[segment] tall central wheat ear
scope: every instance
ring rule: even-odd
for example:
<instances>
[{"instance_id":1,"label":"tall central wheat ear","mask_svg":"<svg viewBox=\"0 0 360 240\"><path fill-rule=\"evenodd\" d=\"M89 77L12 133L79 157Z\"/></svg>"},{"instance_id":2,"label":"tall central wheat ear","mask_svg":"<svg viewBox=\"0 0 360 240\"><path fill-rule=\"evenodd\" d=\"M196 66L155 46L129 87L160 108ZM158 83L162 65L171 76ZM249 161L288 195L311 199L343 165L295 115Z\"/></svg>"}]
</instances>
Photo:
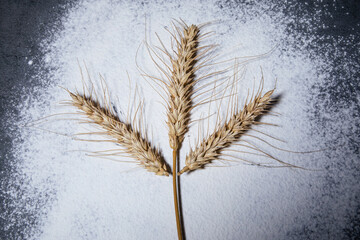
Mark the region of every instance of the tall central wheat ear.
<instances>
[{"instance_id":1,"label":"tall central wheat ear","mask_svg":"<svg viewBox=\"0 0 360 240\"><path fill-rule=\"evenodd\" d=\"M112 111L109 106L102 107L99 102L78 93L73 93L67 90L71 97L70 104L76 107L91 120L88 122L94 123L101 127L105 130L107 135L114 139L114 142L119 144L124 148L124 152L128 154L137 161L139 165L150 171L162 176L169 176L169 173L165 163L162 158L158 150L151 146L150 142L144 137L142 137L140 132L134 130L131 125L121 122L117 116Z\"/></svg>"},{"instance_id":2,"label":"tall central wheat ear","mask_svg":"<svg viewBox=\"0 0 360 240\"><path fill-rule=\"evenodd\" d=\"M242 110L239 110L230 117L228 121L218 127L208 138L203 140L195 149L191 149L189 154L187 156L185 162L186 166L179 172L179 175L186 172L196 170L203 167L208 164L217 159L221 156L221 151L230 146L239 139L244 132L250 129L251 125L256 124L256 118L265 113L271 103L272 99L271 97L275 89L269 91L262 95L260 86L258 93L247 103L245 105ZM281 162L285 165L291 165Z\"/></svg>"},{"instance_id":3,"label":"tall central wheat ear","mask_svg":"<svg viewBox=\"0 0 360 240\"><path fill-rule=\"evenodd\" d=\"M169 143L171 148L177 150L183 141L184 135L188 130L192 98L193 86L195 82L194 79L195 64L197 59L197 52L199 33L199 28L195 24L190 26L184 26L183 29L182 34L179 34L180 39L176 40L176 45L177 51L176 56L171 58L172 70L170 82L167 86L169 94L169 100L168 104L169 106L167 115L168 119L167 124L169 128Z\"/></svg>"}]
</instances>

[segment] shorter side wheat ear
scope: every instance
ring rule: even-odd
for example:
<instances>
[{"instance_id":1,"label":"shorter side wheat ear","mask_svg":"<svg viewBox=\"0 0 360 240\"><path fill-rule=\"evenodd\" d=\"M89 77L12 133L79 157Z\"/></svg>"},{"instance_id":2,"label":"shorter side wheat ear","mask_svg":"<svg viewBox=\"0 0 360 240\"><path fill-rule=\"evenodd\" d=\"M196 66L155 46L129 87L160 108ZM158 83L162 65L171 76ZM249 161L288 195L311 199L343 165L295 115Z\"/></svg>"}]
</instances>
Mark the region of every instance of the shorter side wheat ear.
<instances>
[{"instance_id":1,"label":"shorter side wheat ear","mask_svg":"<svg viewBox=\"0 0 360 240\"><path fill-rule=\"evenodd\" d=\"M274 89L266 92L263 96L260 90L258 92L242 109L232 115L229 120L215 130L208 138L203 140L198 146L187 155L185 162L186 166L177 174L181 174L188 171L192 171L201 168L215 160L221 158L221 151L230 146L239 139L242 134L246 131L249 130L252 124L256 123L256 118L265 113L272 101L271 95L274 93ZM282 161L283 165L289 165L283 162Z\"/></svg>"},{"instance_id":2,"label":"shorter side wheat ear","mask_svg":"<svg viewBox=\"0 0 360 240\"><path fill-rule=\"evenodd\" d=\"M168 170L158 150L151 146L150 142L145 138L141 136L140 132L135 131L130 124L122 123L112 112L109 107L102 107L97 101L78 93L73 93L67 90L71 97L71 105L76 107L91 120L90 122L102 127L110 137L114 139L114 142L118 143L124 148L124 152L128 154L133 158L137 160L139 165L140 165L149 171L157 174L155 175L169 176Z\"/></svg>"}]
</instances>

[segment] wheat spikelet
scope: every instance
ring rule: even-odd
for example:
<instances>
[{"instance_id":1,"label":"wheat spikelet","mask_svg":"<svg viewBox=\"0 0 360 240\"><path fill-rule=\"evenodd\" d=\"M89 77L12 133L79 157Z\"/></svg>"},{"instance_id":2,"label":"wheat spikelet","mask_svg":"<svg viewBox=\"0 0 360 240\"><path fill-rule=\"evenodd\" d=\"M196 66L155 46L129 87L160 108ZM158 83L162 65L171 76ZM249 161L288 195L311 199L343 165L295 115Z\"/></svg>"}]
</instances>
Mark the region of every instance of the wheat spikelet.
<instances>
[{"instance_id":1,"label":"wheat spikelet","mask_svg":"<svg viewBox=\"0 0 360 240\"><path fill-rule=\"evenodd\" d=\"M177 52L175 58L171 58L172 69L170 82L167 87L169 93L168 110L167 116L168 118L167 124L169 128L169 142L172 149L178 149L184 139L184 135L188 130L188 122L189 124L193 88L194 82L194 68L197 58L197 50L199 33L199 29L195 24L190 26L184 26L183 32L180 36L180 40L177 43Z\"/></svg>"},{"instance_id":2,"label":"wheat spikelet","mask_svg":"<svg viewBox=\"0 0 360 240\"><path fill-rule=\"evenodd\" d=\"M186 166L178 173L181 174L188 171L192 171L203 167L221 156L221 151L228 147L233 143L239 139L242 134L246 131L256 122L256 118L263 114L267 109L271 103L272 99L271 96L275 90L273 89L261 96L261 91L259 91L252 100L243 107L243 109L232 115L229 120L215 130L208 138L203 140L198 147L193 150L191 149L189 154L187 156L185 162Z\"/></svg>"},{"instance_id":3,"label":"wheat spikelet","mask_svg":"<svg viewBox=\"0 0 360 240\"><path fill-rule=\"evenodd\" d=\"M157 174L155 175L161 175L168 176L169 174L166 165L161 156L158 150L151 146L150 142L145 138L141 136L140 132L135 131L130 124L122 123L112 112L109 107L101 107L99 103L91 98L81 94L68 91L72 99L71 104L79 109L92 121L89 122L95 123L105 129L107 134L123 147L125 152L138 161L137 163L149 171Z\"/></svg>"}]
</instances>

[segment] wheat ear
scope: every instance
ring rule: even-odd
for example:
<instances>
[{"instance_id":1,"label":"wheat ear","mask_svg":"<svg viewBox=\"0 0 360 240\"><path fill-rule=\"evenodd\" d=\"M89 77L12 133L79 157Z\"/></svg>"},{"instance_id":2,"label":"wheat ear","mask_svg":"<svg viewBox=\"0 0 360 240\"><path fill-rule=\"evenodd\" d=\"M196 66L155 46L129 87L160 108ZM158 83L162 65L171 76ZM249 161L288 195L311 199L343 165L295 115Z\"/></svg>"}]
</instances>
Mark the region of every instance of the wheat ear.
<instances>
[{"instance_id":1,"label":"wheat ear","mask_svg":"<svg viewBox=\"0 0 360 240\"><path fill-rule=\"evenodd\" d=\"M203 140L198 147L193 150L191 149L189 154L187 156L185 162L186 166L179 172L179 175L185 172L195 170L201 168L215 160L221 156L221 151L228 147L240 138L240 137L245 131L249 130L252 124L256 123L256 118L265 113L272 101L271 95L274 93L274 89L266 92L263 96L260 90L258 92L243 108L235 113L223 124L216 129L208 138Z\"/></svg>"},{"instance_id":2,"label":"wheat ear","mask_svg":"<svg viewBox=\"0 0 360 240\"><path fill-rule=\"evenodd\" d=\"M133 158L137 160L137 163L149 171L157 174L155 175L169 176L169 174L166 165L161 156L158 150L151 146L150 142L145 138L141 136L141 133L134 130L131 125L121 122L118 117L113 114L109 106L103 107L96 101L81 94L68 91L71 97L71 104L79 109L92 121L89 121L102 127L110 137L114 139L116 143L120 144L124 148L124 152L128 154Z\"/></svg>"},{"instance_id":3,"label":"wheat ear","mask_svg":"<svg viewBox=\"0 0 360 240\"><path fill-rule=\"evenodd\" d=\"M190 26L184 26L183 32L180 36L180 39L176 41L177 43L177 52L175 57L171 58L172 70L170 82L167 87L169 93L168 110L167 116L168 118L167 124L169 128L169 142L172 149L177 150L183 141L184 135L188 130L192 98L193 86L195 82L194 79L195 64L197 59L197 50L199 33L199 29L195 24Z\"/></svg>"}]
</instances>

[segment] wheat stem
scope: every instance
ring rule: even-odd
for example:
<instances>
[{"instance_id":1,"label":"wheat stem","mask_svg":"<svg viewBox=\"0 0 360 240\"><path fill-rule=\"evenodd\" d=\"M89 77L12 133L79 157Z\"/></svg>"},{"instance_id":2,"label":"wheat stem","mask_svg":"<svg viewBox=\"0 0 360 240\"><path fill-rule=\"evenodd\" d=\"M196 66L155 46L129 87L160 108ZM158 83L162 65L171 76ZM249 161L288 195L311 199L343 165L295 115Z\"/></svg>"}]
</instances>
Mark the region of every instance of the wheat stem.
<instances>
[{"instance_id":1,"label":"wheat stem","mask_svg":"<svg viewBox=\"0 0 360 240\"><path fill-rule=\"evenodd\" d=\"M173 150L173 186L174 202L176 221L177 227L178 239L181 240L183 239L182 236L180 218L179 206L178 199L178 190L177 177L178 179L177 170L177 151L175 150Z\"/></svg>"}]
</instances>

